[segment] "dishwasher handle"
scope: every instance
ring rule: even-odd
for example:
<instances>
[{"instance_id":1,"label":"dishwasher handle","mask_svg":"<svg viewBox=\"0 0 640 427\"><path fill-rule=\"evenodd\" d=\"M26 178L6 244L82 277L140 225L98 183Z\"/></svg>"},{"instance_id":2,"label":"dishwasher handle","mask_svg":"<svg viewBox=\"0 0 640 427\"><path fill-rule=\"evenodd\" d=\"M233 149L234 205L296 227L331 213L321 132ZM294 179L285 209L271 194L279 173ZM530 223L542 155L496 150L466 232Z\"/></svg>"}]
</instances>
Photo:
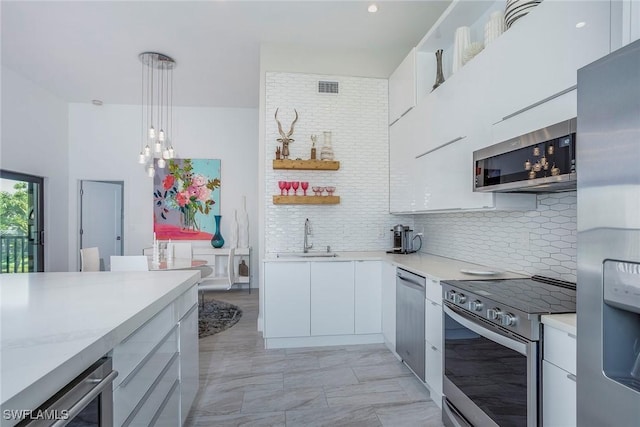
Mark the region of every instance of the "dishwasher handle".
<instances>
[{"instance_id":1,"label":"dishwasher handle","mask_svg":"<svg viewBox=\"0 0 640 427\"><path fill-rule=\"evenodd\" d=\"M397 279L403 282L402 284L411 288L425 292L426 290L426 284L416 280L402 276L399 272L397 275Z\"/></svg>"}]
</instances>

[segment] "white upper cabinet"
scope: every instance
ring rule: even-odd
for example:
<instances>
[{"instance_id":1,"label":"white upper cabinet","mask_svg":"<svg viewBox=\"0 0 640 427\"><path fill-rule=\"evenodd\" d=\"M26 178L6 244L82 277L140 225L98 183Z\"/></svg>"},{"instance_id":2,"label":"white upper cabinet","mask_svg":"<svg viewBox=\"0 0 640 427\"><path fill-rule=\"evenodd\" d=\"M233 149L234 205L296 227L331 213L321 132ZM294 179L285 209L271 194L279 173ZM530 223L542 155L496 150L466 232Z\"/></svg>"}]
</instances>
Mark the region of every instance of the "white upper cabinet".
<instances>
[{"instance_id":1,"label":"white upper cabinet","mask_svg":"<svg viewBox=\"0 0 640 427\"><path fill-rule=\"evenodd\" d=\"M578 69L609 53L610 49L610 3L606 1L544 1L531 10L529 14L514 23L510 29L493 43L475 59L484 61L486 67L491 66L494 78L487 82L491 88L491 98L492 124L501 121L550 97L576 85Z\"/></svg>"},{"instance_id":2,"label":"white upper cabinet","mask_svg":"<svg viewBox=\"0 0 640 427\"><path fill-rule=\"evenodd\" d=\"M413 199L413 187L415 182L413 170L414 164L414 154L415 146L414 137L417 137L418 133L415 129L416 110L412 110L389 128L389 141L390 145L389 156L389 183L390 187L389 204L390 213L408 212L414 211L415 203Z\"/></svg>"},{"instance_id":3,"label":"white upper cabinet","mask_svg":"<svg viewBox=\"0 0 640 427\"><path fill-rule=\"evenodd\" d=\"M450 59L455 29L466 24L472 28L472 40L476 40L492 11L504 8L504 2L454 0L449 8L411 54L417 67L416 76L417 104L390 128L390 213L405 213L439 211L497 209L522 210L535 209L535 195L483 193L473 193L473 151L522 134L574 117L576 113L575 85L577 69L607 54L611 46L613 16L610 1L543 1L454 74L450 75ZM435 49L445 49L445 82L432 92L423 81L432 81L435 75ZM631 23L634 5L628 4L626 15Z\"/></svg>"},{"instance_id":4,"label":"white upper cabinet","mask_svg":"<svg viewBox=\"0 0 640 427\"><path fill-rule=\"evenodd\" d=\"M389 94L389 124L391 125L408 111L416 105L416 52L413 48L410 52L389 78L388 88Z\"/></svg>"},{"instance_id":5,"label":"white upper cabinet","mask_svg":"<svg viewBox=\"0 0 640 427\"><path fill-rule=\"evenodd\" d=\"M640 3L636 0L611 0L611 22L615 24L611 26L611 51L616 50L639 39L640 39ZM621 24L616 26L615 23Z\"/></svg>"}]
</instances>

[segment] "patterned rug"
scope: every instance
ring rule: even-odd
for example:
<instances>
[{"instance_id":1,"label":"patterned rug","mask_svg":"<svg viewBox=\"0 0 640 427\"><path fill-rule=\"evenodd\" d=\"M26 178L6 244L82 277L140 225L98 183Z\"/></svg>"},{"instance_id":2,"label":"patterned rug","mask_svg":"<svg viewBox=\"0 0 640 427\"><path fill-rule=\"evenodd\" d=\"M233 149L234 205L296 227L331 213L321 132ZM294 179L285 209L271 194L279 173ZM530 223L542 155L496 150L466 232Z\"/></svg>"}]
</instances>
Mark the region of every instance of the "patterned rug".
<instances>
[{"instance_id":1,"label":"patterned rug","mask_svg":"<svg viewBox=\"0 0 640 427\"><path fill-rule=\"evenodd\" d=\"M199 307L199 338L201 338L221 332L235 325L240 319L243 311L236 306L225 302L214 300L209 300L204 302L204 308Z\"/></svg>"}]
</instances>

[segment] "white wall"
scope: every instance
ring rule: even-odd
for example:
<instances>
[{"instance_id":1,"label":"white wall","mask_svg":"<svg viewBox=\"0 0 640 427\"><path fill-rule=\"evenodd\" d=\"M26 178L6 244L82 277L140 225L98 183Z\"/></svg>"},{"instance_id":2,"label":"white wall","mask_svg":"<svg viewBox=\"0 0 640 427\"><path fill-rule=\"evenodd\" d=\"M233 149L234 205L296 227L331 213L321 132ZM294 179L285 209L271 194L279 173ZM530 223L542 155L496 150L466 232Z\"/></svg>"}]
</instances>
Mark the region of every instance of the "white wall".
<instances>
[{"instance_id":1,"label":"white wall","mask_svg":"<svg viewBox=\"0 0 640 427\"><path fill-rule=\"evenodd\" d=\"M2 126L1 135L0 168L8 170L44 177L45 241L45 271L66 271L69 242L69 234L67 218L69 213L67 127L67 104L53 94L5 67L2 67L2 111L1 118Z\"/></svg>"},{"instance_id":2,"label":"white wall","mask_svg":"<svg viewBox=\"0 0 640 427\"><path fill-rule=\"evenodd\" d=\"M364 250L380 250L388 243L383 231L390 226L388 210L388 168L387 79L270 72L266 76L266 88L265 195L263 200L266 214L265 237L265 253L302 251L304 223L308 217L312 224L314 249L323 250L328 245L335 251ZM311 134L318 134L317 155L319 159L323 139L322 130L332 131L332 143L336 161L340 161L340 169L336 171L312 171L272 170L276 147L282 145L275 140L280 137L274 115L276 108L280 109L278 117L286 133L289 129L296 109L299 115L293 135L295 141L289 145L290 158L310 159ZM278 180L293 181L308 181L310 186L335 186L342 201L336 205L273 205L272 196L279 193ZM339 81L339 94L331 95L318 93L318 80Z\"/></svg>"},{"instance_id":3,"label":"white wall","mask_svg":"<svg viewBox=\"0 0 640 427\"><path fill-rule=\"evenodd\" d=\"M69 104L69 148L70 152L69 169L69 227L73 230L69 250L70 270L78 270L78 193L79 181L84 179L124 181L124 254L140 254L143 248L150 246L153 238L152 207L152 179L146 176L143 166L137 163L137 156L140 151L141 131L140 107L127 105L104 105L100 107L89 104ZM258 125L257 110L248 108L212 108L174 107L174 147L179 158L221 158L221 197L222 235L230 238L229 228L234 209L241 209L243 195L247 195L247 208L250 224L250 243L256 255L258 251ZM255 278L258 270L257 257L252 260L252 271ZM197 242L203 245L210 245L210 242Z\"/></svg>"},{"instance_id":4,"label":"white wall","mask_svg":"<svg viewBox=\"0 0 640 427\"><path fill-rule=\"evenodd\" d=\"M576 282L576 256L577 252L576 227L576 192L537 195L538 205L536 211L512 212L499 211L483 212L449 213L415 216L415 230L424 229L424 239L423 252L449 257L531 275L536 274Z\"/></svg>"}]
</instances>

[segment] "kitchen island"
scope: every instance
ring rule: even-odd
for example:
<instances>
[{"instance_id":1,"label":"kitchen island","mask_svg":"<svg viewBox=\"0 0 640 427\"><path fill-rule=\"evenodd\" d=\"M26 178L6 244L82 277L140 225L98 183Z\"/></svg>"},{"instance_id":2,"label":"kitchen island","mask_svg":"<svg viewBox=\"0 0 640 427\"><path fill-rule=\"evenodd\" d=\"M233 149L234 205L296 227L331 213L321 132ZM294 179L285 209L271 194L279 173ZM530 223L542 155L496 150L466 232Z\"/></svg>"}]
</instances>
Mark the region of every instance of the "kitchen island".
<instances>
[{"instance_id":1,"label":"kitchen island","mask_svg":"<svg viewBox=\"0 0 640 427\"><path fill-rule=\"evenodd\" d=\"M154 332L149 324L164 336L169 330L178 338L177 329L189 326L184 335L191 337L189 343L176 340L174 354L180 353L176 369L180 369L180 378L194 378L197 391L197 283L200 273L196 271L176 271L172 272L148 272L42 273L2 275L0 289L0 408L5 415L5 410L30 410L35 409L100 358L113 355L113 369L120 371L114 386L114 421L118 420L118 386L125 378L145 369L145 362L154 358L155 347L146 349L147 354L134 355L129 348L119 352L123 342L136 343L141 335L152 336ZM177 411L176 417L185 417L195 394L193 384L180 384L179 394L187 393L181 405L183 414ZM2 425L14 425L17 421L2 418ZM124 413L120 417L128 417L136 414ZM135 383L135 378L130 378L128 382Z\"/></svg>"}]
</instances>

